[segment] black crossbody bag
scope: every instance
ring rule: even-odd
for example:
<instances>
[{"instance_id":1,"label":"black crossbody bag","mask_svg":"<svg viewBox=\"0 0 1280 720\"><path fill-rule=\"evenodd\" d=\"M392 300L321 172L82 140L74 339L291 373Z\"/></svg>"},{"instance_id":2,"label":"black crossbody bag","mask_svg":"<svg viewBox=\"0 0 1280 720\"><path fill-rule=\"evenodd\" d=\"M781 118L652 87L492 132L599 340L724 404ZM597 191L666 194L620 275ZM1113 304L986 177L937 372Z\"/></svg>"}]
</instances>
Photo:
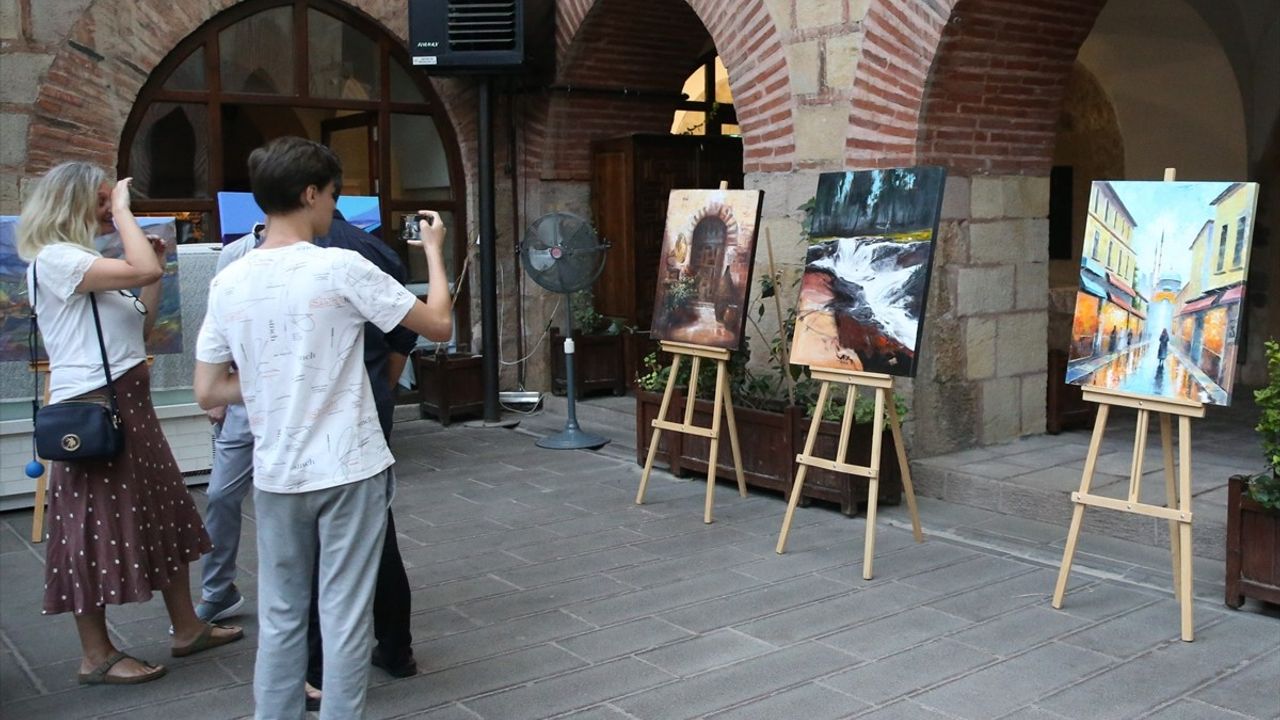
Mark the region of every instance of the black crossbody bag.
<instances>
[{"instance_id":1,"label":"black crossbody bag","mask_svg":"<svg viewBox=\"0 0 1280 720\"><path fill-rule=\"evenodd\" d=\"M39 402L42 395L38 386L38 372L33 400L34 440L38 456L48 460L70 462L111 459L120 453L124 444L124 433L103 336L95 294L90 291L89 298L91 304L106 383L107 404L81 400L69 400L40 407ZM35 261L33 259L32 308L30 338L31 361L34 368L36 360L36 336L38 332L36 309L36 298L38 290Z\"/></svg>"}]
</instances>

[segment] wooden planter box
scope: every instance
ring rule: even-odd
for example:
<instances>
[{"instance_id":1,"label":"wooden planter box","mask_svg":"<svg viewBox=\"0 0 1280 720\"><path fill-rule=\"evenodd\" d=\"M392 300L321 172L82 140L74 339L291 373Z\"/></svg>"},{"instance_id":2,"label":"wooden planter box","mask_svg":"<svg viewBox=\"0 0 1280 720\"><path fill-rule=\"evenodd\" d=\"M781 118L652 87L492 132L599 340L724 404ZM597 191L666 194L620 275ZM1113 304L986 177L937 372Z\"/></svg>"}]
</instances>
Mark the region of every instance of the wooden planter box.
<instances>
[{"instance_id":1,"label":"wooden planter box","mask_svg":"<svg viewBox=\"0 0 1280 720\"><path fill-rule=\"evenodd\" d=\"M793 459L803 449L809 425L802 408L791 406L780 412L734 407L745 478L749 486L778 491L785 496L790 493L797 465ZM856 514L858 506L867 503L867 478L810 468L806 477L803 498L839 503L842 512L850 517ZM658 459L664 459L673 474L681 478L691 473L706 474L710 439L664 431L660 440ZM643 465L652 433L651 421L657 417L663 395L636 389L637 463ZM886 431L882 437L882 474L879 492L879 504L897 505L901 497L901 478L891 434ZM851 434L847 460L856 464L870 463L871 427L858 423ZM839 435L839 422L822 422L814 453L834 458ZM717 463L717 480L735 483L731 449L726 430L720 442ZM695 399L694 423L710 426L712 401ZM667 419L682 418L684 398L674 398Z\"/></svg>"},{"instance_id":2,"label":"wooden planter box","mask_svg":"<svg viewBox=\"0 0 1280 720\"><path fill-rule=\"evenodd\" d=\"M1225 603L1235 609L1242 605L1246 596L1270 603L1280 603L1280 511L1266 509L1250 498L1246 491L1247 477L1235 476L1229 479L1228 501Z\"/></svg>"},{"instance_id":3,"label":"wooden planter box","mask_svg":"<svg viewBox=\"0 0 1280 720\"><path fill-rule=\"evenodd\" d=\"M420 411L421 418L434 417L444 425L449 425L455 416L482 414L484 407L484 387L481 355L459 354L440 355L427 351L415 351L413 355L414 367L418 383Z\"/></svg>"},{"instance_id":4,"label":"wooden planter box","mask_svg":"<svg viewBox=\"0 0 1280 720\"><path fill-rule=\"evenodd\" d=\"M606 390L617 396L625 394L628 383L625 370L624 343L622 334L604 335L585 335L575 330L575 373L579 397L591 392ZM552 391L558 395L566 394L566 382L565 360L563 344L564 338L557 326L550 330L550 362L552 378Z\"/></svg>"}]
</instances>

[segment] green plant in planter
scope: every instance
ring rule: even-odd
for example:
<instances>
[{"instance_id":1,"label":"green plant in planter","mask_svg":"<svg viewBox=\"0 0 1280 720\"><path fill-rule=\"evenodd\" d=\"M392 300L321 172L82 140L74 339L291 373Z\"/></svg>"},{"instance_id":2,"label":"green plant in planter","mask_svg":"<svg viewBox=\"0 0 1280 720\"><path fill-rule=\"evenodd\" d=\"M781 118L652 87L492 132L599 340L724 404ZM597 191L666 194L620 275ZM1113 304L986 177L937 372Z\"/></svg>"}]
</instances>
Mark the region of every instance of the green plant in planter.
<instances>
[{"instance_id":1,"label":"green plant in planter","mask_svg":"<svg viewBox=\"0 0 1280 720\"><path fill-rule=\"evenodd\" d=\"M659 364L658 355L655 351L643 359L644 371L636 376L636 384L638 388L646 391L660 393L664 392L670 375L671 366ZM749 358L749 350L732 352L728 365L730 388L736 402L741 393L741 388L747 377L746 363ZM716 372L717 367L715 362L705 362L700 364L697 397L701 399L714 399ZM681 362L676 381L678 387L684 388L688 386L691 373L692 362L686 359Z\"/></svg>"},{"instance_id":2,"label":"green plant in planter","mask_svg":"<svg viewBox=\"0 0 1280 720\"><path fill-rule=\"evenodd\" d=\"M1280 510L1280 434L1280 342L1269 340L1265 343L1268 371L1268 385L1254 392L1255 400L1262 413L1256 429L1259 433L1268 469L1251 478L1249 484L1249 493L1253 500L1269 509Z\"/></svg>"},{"instance_id":3,"label":"green plant in planter","mask_svg":"<svg viewBox=\"0 0 1280 720\"><path fill-rule=\"evenodd\" d=\"M805 376L797 385L797 402L804 405L807 416L812 417L815 411L821 382ZM823 419L829 421L839 421L843 418L847 389L836 385L829 394L828 402L823 414ZM875 412L874 390L865 390L858 393L854 406L854 419L856 423L865 423L871 420ZM893 401L900 420L905 417L909 410L903 398L894 392Z\"/></svg>"},{"instance_id":4,"label":"green plant in planter","mask_svg":"<svg viewBox=\"0 0 1280 720\"><path fill-rule=\"evenodd\" d=\"M622 333L623 325L618 320L601 315L594 307L594 298L591 290L582 290L571 294L570 299L572 316L575 329L585 335L615 335Z\"/></svg>"},{"instance_id":5,"label":"green plant in planter","mask_svg":"<svg viewBox=\"0 0 1280 720\"><path fill-rule=\"evenodd\" d=\"M744 384L745 404L752 406L752 399L760 400L765 404L780 402L786 395L788 380L795 387L791 394L795 403L804 407L807 416L812 417L815 411L821 382L813 379L809 367L791 365L785 355L781 337L774 336L769 345L769 366L771 371L769 379L756 378L747 370L749 378ZM759 302L753 315L749 316L752 323L759 330L758 320L764 317L767 299L779 291L779 279L766 274L760 280ZM858 393L854 406L854 418L856 423L867 423L873 418L875 406L873 390ZM829 394L829 400L823 412L823 419L837 421L843 418L846 389L837 385ZM780 323L787 340L786 347L790 347L793 341L797 314L795 305L791 303ZM903 398L894 392L893 400L900 419L905 418L908 408ZM805 210L805 240L809 240L807 233L814 202L812 198L799 209ZM801 278L792 282L791 295L795 297ZM752 392L761 393L753 399Z\"/></svg>"},{"instance_id":6,"label":"green plant in planter","mask_svg":"<svg viewBox=\"0 0 1280 720\"><path fill-rule=\"evenodd\" d=\"M816 207L816 196L812 196L804 203L796 208L803 213L803 218L801 223L800 238L807 245L814 244L811 234L811 230L813 217Z\"/></svg>"}]
</instances>

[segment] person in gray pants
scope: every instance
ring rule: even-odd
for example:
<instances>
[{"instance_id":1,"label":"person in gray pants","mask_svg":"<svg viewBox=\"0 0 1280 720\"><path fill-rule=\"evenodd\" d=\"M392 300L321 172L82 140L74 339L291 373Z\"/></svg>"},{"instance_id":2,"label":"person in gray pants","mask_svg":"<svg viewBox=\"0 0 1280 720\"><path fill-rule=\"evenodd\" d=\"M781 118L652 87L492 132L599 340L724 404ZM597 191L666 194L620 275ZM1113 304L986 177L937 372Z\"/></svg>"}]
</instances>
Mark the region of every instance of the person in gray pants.
<instances>
[{"instance_id":1,"label":"person in gray pants","mask_svg":"<svg viewBox=\"0 0 1280 720\"><path fill-rule=\"evenodd\" d=\"M256 201L269 218L263 244L212 280L205 317L197 339L193 387L197 403L206 411L222 405L245 404L253 431L255 504L258 527L259 641L254 672L255 718L301 720L306 715L301 669L306 661L307 614L313 573L318 576L320 625L324 636L324 700L321 720L362 718L371 647L373 593L390 492L392 456L383 437L361 352L366 321L387 332L399 325L439 342L452 335L449 289L443 262L444 229L437 213L421 211L420 240L430 279L427 302L420 302L393 278L352 250L316 247L311 241L329 231L342 182L340 161L330 149L307 139L282 137L249 155L250 184Z\"/></svg>"},{"instance_id":2,"label":"person in gray pants","mask_svg":"<svg viewBox=\"0 0 1280 720\"><path fill-rule=\"evenodd\" d=\"M209 410L208 415L214 426L214 446L212 471L206 492L208 497L205 524L214 548L205 558L202 567L202 599L196 608L196 615L206 622L214 622L233 616L241 610L246 600L235 585L237 557L241 534L243 500L252 486L253 472L253 437L244 405L235 404ZM262 225L249 234L225 246L220 253L215 274L223 271L229 264L242 257L257 244Z\"/></svg>"}]
</instances>

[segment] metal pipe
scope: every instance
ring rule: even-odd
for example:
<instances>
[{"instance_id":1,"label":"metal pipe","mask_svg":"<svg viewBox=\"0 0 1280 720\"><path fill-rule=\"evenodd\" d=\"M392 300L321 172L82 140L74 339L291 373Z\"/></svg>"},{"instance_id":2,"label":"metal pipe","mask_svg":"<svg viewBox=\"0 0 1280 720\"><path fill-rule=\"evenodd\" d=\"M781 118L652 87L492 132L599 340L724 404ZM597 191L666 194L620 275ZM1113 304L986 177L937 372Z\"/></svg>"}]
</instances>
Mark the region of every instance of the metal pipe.
<instances>
[{"instance_id":1,"label":"metal pipe","mask_svg":"<svg viewBox=\"0 0 1280 720\"><path fill-rule=\"evenodd\" d=\"M484 384L484 419L487 424L500 422L499 387L499 334L497 324L496 246L495 229L495 193L493 171L492 78L486 75L481 79L478 115L479 186L478 191L479 214L482 338L482 369Z\"/></svg>"},{"instance_id":2,"label":"metal pipe","mask_svg":"<svg viewBox=\"0 0 1280 720\"><path fill-rule=\"evenodd\" d=\"M520 389L525 389L526 371L523 307L524 301L524 274L520 256L520 242L523 235L523 229L520 222L520 200L519 187L523 170L519 155L516 111L516 93L507 92L509 160L511 189L513 252L513 281L515 304L515 336L517 347L517 384ZM523 103L520 108L523 113Z\"/></svg>"}]
</instances>

